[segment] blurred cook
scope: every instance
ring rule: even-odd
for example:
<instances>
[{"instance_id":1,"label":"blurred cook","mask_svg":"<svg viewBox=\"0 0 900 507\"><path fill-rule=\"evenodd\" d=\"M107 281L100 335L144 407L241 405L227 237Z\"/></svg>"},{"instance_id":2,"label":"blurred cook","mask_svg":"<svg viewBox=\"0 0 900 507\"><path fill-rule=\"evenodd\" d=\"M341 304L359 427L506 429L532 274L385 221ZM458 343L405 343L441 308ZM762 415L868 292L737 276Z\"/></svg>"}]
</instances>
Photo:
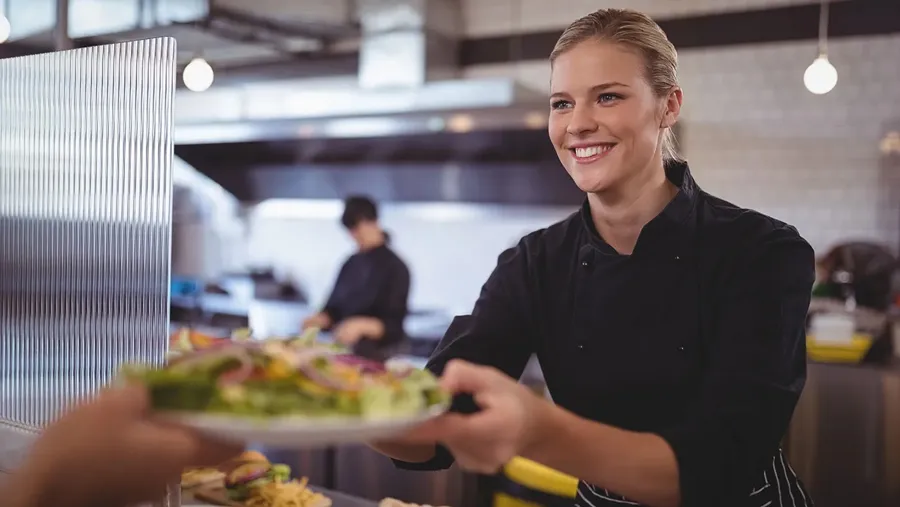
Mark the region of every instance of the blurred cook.
<instances>
[{"instance_id":1,"label":"blurred cook","mask_svg":"<svg viewBox=\"0 0 900 507\"><path fill-rule=\"evenodd\" d=\"M358 247L358 251L347 259L341 268L333 289L323 309L303 322L303 328L317 327L331 331L336 341L352 347L356 353L366 356L379 356L378 352L405 341L405 334L403 324L408 311L407 303L410 286L410 273L406 264L388 245L389 241L388 235L379 224L377 206L371 199L361 196L353 196L346 199L341 221Z\"/></svg>"}]
</instances>

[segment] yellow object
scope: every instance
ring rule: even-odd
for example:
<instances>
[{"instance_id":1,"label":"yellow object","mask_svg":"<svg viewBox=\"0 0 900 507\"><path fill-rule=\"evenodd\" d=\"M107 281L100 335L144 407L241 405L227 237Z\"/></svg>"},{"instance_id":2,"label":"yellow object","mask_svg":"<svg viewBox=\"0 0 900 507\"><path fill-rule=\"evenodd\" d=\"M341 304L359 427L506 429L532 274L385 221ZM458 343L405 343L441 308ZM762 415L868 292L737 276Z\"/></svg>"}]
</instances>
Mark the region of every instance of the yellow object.
<instances>
[{"instance_id":1,"label":"yellow object","mask_svg":"<svg viewBox=\"0 0 900 507\"><path fill-rule=\"evenodd\" d=\"M815 337L811 335L807 335L807 352L810 359L821 362L844 363L859 363L865 356L872 345L873 339L871 335L858 333L855 334L850 343L816 342Z\"/></svg>"},{"instance_id":2,"label":"yellow object","mask_svg":"<svg viewBox=\"0 0 900 507\"><path fill-rule=\"evenodd\" d=\"M497 493L494 497L494 502L492 507L545 507L539 504L522 500L505 493Z\"/></svg>"},{"instance_id":3,"label":"yellow object","mask_svg":"<svg viewBox=\"0 0 900 507\"><path fill-rule=\"evenodd\" d=\"M535 462L519 457L515 457L503 468L503 475L509 480L517 484L536 491L568 499L575 499L577 492L578 479ZM538 504L514 497L504 492L498 492L494 497L494 507L540 507Z\"/></svg>"}]
</instances>

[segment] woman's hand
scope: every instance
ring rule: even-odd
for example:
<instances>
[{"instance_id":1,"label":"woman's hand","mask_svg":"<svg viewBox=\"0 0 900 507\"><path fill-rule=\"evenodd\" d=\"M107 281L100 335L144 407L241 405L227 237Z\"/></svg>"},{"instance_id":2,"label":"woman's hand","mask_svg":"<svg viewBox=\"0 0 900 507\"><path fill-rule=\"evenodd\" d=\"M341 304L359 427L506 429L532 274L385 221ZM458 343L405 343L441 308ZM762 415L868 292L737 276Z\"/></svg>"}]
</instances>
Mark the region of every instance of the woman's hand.
<instances>
[{"instance_id":1,"label":"woman's hand","mask_svg":"<svg viewBox=\"0 0 900 507\"><path fill-rule=\"evenodd\" d=\"M149 402L147 392L141 387L128 387L104 391L95 399L77 407L45 430L34 446L27 462L16 475L29 484L14 505L25 507L46 504L81 506L94 505L127 505L162 498L167 484L179 481L182 470L187 467L216 465L239 454L243 449L209 441L187 429L160 424L149 419Z\"/></svg>"},{"instance_id":2,"label":"woman's hand","mask_svg":"<svg viewBox=\"0 0 900 507\"><path fill-rule=\"evenodd\" d=\"M543 422L552 406L519 383L496 369L456 360L448 363L441 380L443 387L453 394L467 393L472 394L481 411L471 415L449 413L426 423L412 431L404 441L427 443L439 442L449 448L459 466L474 472L489 474L495 473L511 459L526 452L528 448L539 436Z\"/></svg>"}]
</instances>

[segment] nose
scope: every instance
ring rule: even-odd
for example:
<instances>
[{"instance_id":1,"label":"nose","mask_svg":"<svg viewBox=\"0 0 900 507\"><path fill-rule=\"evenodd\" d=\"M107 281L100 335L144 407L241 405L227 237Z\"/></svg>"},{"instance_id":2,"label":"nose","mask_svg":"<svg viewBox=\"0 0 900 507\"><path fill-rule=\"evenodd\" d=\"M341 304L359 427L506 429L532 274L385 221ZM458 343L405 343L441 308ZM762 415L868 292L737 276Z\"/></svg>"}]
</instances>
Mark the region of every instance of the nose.
<instances>
[{"instance_id":1,"label":"nose","mask_svg":"<svg viewBox=\"0 0 900 507\"><path fill-rule=\"evenodd\" d=\"M597 130L598 124L592 113L592 107L577 105L573 108L567 128L567 133L577 136Z\"/></svg>"}]
</instances>

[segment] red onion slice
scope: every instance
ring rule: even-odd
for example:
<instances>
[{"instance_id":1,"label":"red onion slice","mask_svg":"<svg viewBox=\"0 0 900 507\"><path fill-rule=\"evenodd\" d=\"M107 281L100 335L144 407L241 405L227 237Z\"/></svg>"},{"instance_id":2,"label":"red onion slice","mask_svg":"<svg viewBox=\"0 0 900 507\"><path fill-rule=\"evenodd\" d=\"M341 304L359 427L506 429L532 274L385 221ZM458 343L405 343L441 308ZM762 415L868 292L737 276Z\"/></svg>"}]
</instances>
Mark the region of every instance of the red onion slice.
<instances>
[{"instance_id":1,"label":"red onion slice","mask_svg":"<svg viewBox=\"0 0 900 507\"><path fill-rule=\"evenodd\" d=\"M220 384L227 385L243 382L253 373L253 360L244 348L237 346L232 347L219 347L200 350L174 358L170 361L169 366L181 370L189 370L193 367L215 360L235 359L240 363L235 367L222 374L218 380Z\"/></svg>"},{"instance_id":2,"label":"red onion slice","mask_svg":"<svg viewBox=\"0 0 900 507\"><path fill-rule=\"evenodd\" d=\"M382 373L386 371L385 364L350 354L341 354L333 357L333 360L341 364L359 367L363 373Z\"/></svg>"},{"instance_id":3,"label":"red onion slice","mask_svg":"<svg viewBox=\"0 0 900 507\"><path fill-rule=\"evenodd\" d=\"M335 376L328 375L327 373L320 370L311 363L300 365L299 370L305 375L314 383L323 387L330 389L342 391L357 391L359 387Z\"/></svg>"},{"instance_id":4,"label":"red onion slice","mask_svg":"<svg viewBox=\"0 0 900 507\"><path fill-rule=\"evenodd\" d=\"M268 463L248 463L237 468L229 474L226 484L232 486L240 484L246 484L255 480L267 477L271 467Z\"/></svg>"},{"instance_id":5,"label":"red onion slice","mask_svg":"<svg viewBox=\"0 0 900 507\"><path fill-rule=\"evenodd\" d=\"M236 385L246 381L252 374L254 370L254 365L252 359L246 351L242 351L243 353L234 357L240 361L239 366L225 372L219 377L218 382L220 386Z\"/></svg>"}]
</instances>

